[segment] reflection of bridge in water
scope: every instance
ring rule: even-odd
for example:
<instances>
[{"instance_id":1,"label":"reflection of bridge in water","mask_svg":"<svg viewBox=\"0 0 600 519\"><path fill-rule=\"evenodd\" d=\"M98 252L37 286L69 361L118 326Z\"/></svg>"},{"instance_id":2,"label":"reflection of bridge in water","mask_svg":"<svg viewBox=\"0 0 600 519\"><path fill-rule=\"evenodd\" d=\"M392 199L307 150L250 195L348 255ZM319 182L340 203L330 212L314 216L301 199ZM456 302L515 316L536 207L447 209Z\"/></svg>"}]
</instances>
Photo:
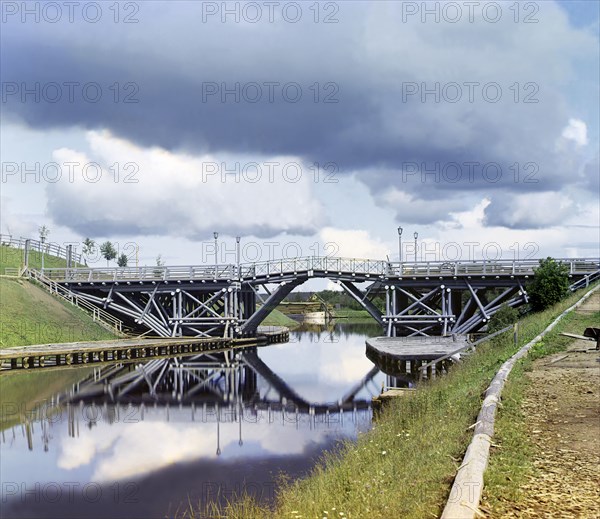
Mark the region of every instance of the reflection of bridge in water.
<instances>
[{"instance_id":1,"label":"reflection of bridge in water","mask_svg":"<svg viewBox=\"0 0 600 519\"><path fill-rule=\"evenodd\" d=\"M528 301L525 285L534 274L539 260L512 260L394 263L383 261L328 257L307 257L238 265L150 267L45 269L43 273L30 270L31 275L55 290L67 290L70 297L86 301L125 320L126 326L141 332L151 331L160 336L253 336L261 322L295 288L311 278L323 278L335 281L383 327L387 336L419 336L464 334L480 330L503 305L518 306ZM600 276L600 259L559 259L568 266L573 289L586 285ZM378 307L373 300L379 295L385 298L384 308Z\"/></svg>"},{"instance_id":2,"label":"reflection of bridge in water","mask_svg":"<svg viewBox=\"0 0 600 519\"><path fill-rule=\"evenodd\" d=\"M34 449L34 440L41 435L43 446L47 451L55 424L66 421L69 436L77 437L81 427L92 428L101 423L114 424L129 424L147 420L180 423L214 424L219 442L220 425L239 424L239 440L241 445L243 428L258 424L320 430L334 430L348 426L368 426L371 420L371 401L380 389L373 380L380 370L375 366L335 401L312 402L303 397L282 378L271 370L257 354L257 348L154 360L136 364L119 363L92 369L92 373L73 385L70 389L54 396L51 400L27 413L27 419L21 424L2 432L2 442L14 440L20 428L30 450Z\"/></svg>"},{"instance_id":3,"label":"reflection of bridge in water","mask_svg":"<svg viewBox=\"0 0 600 519\"><path fill-rule=\"evenodd\" d=\"M138 406L188 406L193 410L200 406L225 407L242 402L245 409L282 411L306 414L319 414L366 409L370 407L370 397L375 395L379 389L372 384L369 398L357 399L358 394L368 388L379 371L375 366L359 381L335 402L310 402L301 396L261 360L254 347L245 350L211 354L205 354L167 359L157 359L141 364L118 364L94 370L93 374L76 384L72 390L60 396L61 403L75 403L79 402L100 404L115 403Z\"/></svg>"},{"instance_id":4,"label":"reflection of bridge in water","mask_svg":"<svg viewBox=\"0 0 600 519\"><path fill-rule=\"evenodd\" d=\"M127 424L147 420L207 423L219 424L238 423L241 442L242 424L274 424L311 429L336 429L350 423L358 425L371 423L371 398L380 392L373 379L380 372L375 366L335 401L312 402L303 397L263 362L258 355L256 347L241 350L153 360L137 364L115 364L98 368L69 389L29 412L24 423L1 434L4 443L21 428L30 450L40 427L45 450L51 438L50 430L52 425L67 420L69 436L78 436L79 427L91 428L102 422Z\"/></svg>"}]
</instances>

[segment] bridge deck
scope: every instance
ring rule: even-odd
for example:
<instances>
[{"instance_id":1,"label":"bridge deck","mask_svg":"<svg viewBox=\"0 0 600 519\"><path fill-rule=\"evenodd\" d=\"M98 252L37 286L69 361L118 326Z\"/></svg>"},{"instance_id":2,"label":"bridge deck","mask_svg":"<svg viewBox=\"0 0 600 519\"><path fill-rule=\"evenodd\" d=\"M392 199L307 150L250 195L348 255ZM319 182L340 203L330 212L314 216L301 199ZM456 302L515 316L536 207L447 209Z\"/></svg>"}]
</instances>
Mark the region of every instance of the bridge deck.
<instances>
[{"instance_id":1,"label":"bridge deck","mask_svg":"<svg viewBox=\"0 0 600 519\"><path fill-rule=\"evenodd\" d=\"M387 278L391 279L441 277L496 276L519 276L524 277L533 275L539 264L539 260L507 260L410 262L396 263L378 260L329 257L307 257L247 264L210 266L206 265L169 266L157 267L139 267L51 269L44 269L44 275L51 280L70 283L167 281L172 280L196 280L200 282L215 281L249 281L294 278L299 276L318 277L376 279ZM567 264L572 275L590 274L600 270L600 260L596 258L572 259L574 258L557 260Z\"/></svg>"}]
</instances>

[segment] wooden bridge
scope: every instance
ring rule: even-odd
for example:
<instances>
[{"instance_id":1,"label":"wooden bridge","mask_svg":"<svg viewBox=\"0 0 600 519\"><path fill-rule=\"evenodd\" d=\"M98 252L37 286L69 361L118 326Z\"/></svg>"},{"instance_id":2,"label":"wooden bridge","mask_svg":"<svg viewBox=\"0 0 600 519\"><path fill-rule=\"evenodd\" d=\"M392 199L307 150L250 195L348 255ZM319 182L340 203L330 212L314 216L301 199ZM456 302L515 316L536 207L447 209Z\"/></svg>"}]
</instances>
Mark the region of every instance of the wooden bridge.
<instances>
[{"instance_id":1,"label":"wooden bridge","mask_svg":"<svg viewBox=\"0 0 600 519\"><path fill-rule=\"evenodd\" d=\"M528 301L526 286L539 264L539 259L507 260L404 262L335 257L303 257L242 264L96 268L73 266L73 250L59 251L67 257L67 268L25 269L25 274L40 282L50 291L89 310L118 332L123 328L140 334L149 332L162 337L217 337L230 338L255 336L261 322L297 287L309 279L324 278L334 281L353 298L384 328L386 336L445 336L470 333L485 327L490 318L504 305L515 307ZM600 258L565 258L556 260L568 267L572 291L600 278ZM377 295L385 299L385 304L378 306L374 301ZM24 240L26 249L32 240Z\"/></svg>"},{"instance_id":2,"label":"wooden bridge","mask_svg":"<svg viewBox=\"0 0 600 519\"><path fill-rule=\"evenodd\" d=\"M311 278L327 278L337 283L381 324L387 336L409 335L437 335L466 334L482 328L503 305L516 306L527 302L526 284L534 276L539 260L514 260L394 263L385 261L330 257L306 257L236 265L200 265L124 268L58 268L28 271L32 277L47 285L54 285L124 320L127 326L142 332L149 330L160 336L236 337L253 336L262 320L295 288ZM585 285L600 277L600 258L576 259L570 258L557 260L567 265L574 289ZM378 307L372 300L379 295L385 298L385 308Z\"/></svg>"}]
</instances>

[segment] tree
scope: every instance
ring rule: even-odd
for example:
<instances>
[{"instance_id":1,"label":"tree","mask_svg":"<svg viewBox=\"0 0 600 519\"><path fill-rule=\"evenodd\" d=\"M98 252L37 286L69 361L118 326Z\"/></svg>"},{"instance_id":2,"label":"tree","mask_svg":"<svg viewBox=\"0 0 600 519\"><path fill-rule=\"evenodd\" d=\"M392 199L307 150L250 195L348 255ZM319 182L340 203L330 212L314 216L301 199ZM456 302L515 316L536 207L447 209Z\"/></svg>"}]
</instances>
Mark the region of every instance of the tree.
<instances>
[{"instance_id":1,"label":"tree","mask_svg":"<svg viewBox=\"0 0 600 519\"><path fill-rule=\"evenodd\" d=\"M548 258L540 260L540 264L536 271L532 282L528 285L527 290L531 306L534 311L541 311L558 302L564 298L569 292L569 271L568 266L549 257Z\"/></svg>"},{"instance_id":2,"label":"tree","mask_svg":"<svg viewBox=\"0 0 600 519\"><path fill-rule=\"evenodd\" d=\"M491 318L488 327L488 332L493 333L513 324L517 321L519 316L519 312L514 308L504 304Z\"/></svg>"},{"instance_id":3,"label":"tree","mask_svg":"<svg viewBox=\"0 0 600 519\"><path fill-rule=\"evenodd\" d=\"M165 264L165 262L162 258L162 254L158 254L156 258L156 266L160 268L158 268L154 270L154 275L157 276L161 276L163 271L162 268Z\"/></svg>"},{"instance_id":4,"label":"tree","mask_svg":"<svg viewBox=\"0 0 600 519\"><path fill-rule=\"evenodd\" d=\"M115 259L117 256L117 252L113 245L110 241L105 241L100 247L100 251L102 255L106 260L107 262L107 267L109 262L109 261Z\"/></svg>"},{"instance_id":5,"label":"tree","mask_svg":"<svg viewBox=\"0 0 600 519\"><path fill-rule=\"evenodd\" d=\"M125 253L122 253L118 258L117 263L119 267L126 267L128 263L128 259Z\"/></svg>"},{"instance_id":6,"label":"tree","mask_svg":"<svg viewBox=\"0 0 600 519\"><path fill-rule=\"evenodd\" d=\"M48 229L45 225L41 225L43 226L39 227L39 233L40 241L43 242L45 241L50 232L49 227Z\"/></svg>"},{"instance_id":7,"label":"tree","mask_svg":"<svg viewBox=\"0 0 600 519\"><path fill-rule=\"evenodd\" d=\"M83 253L86 257L93 253L94 250L96 246L96 242L88 237L83 240Z\"/></svg>"}]
</instances>

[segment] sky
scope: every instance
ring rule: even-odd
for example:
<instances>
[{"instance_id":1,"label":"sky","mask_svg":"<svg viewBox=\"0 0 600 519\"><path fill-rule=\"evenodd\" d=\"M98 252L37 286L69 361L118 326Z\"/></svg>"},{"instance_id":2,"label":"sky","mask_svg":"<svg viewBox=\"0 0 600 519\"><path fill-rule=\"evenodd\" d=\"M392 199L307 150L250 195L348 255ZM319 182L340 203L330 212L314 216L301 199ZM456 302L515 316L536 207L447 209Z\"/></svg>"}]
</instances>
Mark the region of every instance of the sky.
<instances>
[{"instance_id":1,"label":"sky","mask_svg":"<svg viewBox=\"0 0 600 519\"><path fill-rule=\"evenodd\" d=\"M594 1L469 2L150 2L3 2L0 49L2 88L0 151L2 156L0 232L34 238L42 224L50 229L49 241L79 244L85 238L114 242L132 264L153 265L159 253L167 264L213 263L216 231L219 262L235 263L235 236L240 236L242 262L284 257L326 255L399 260L426 260L562 257L596 257L600 254L599 163L599 3ZM106 264L95 254L89 264Z\"/></svg>"}]
</instances>

